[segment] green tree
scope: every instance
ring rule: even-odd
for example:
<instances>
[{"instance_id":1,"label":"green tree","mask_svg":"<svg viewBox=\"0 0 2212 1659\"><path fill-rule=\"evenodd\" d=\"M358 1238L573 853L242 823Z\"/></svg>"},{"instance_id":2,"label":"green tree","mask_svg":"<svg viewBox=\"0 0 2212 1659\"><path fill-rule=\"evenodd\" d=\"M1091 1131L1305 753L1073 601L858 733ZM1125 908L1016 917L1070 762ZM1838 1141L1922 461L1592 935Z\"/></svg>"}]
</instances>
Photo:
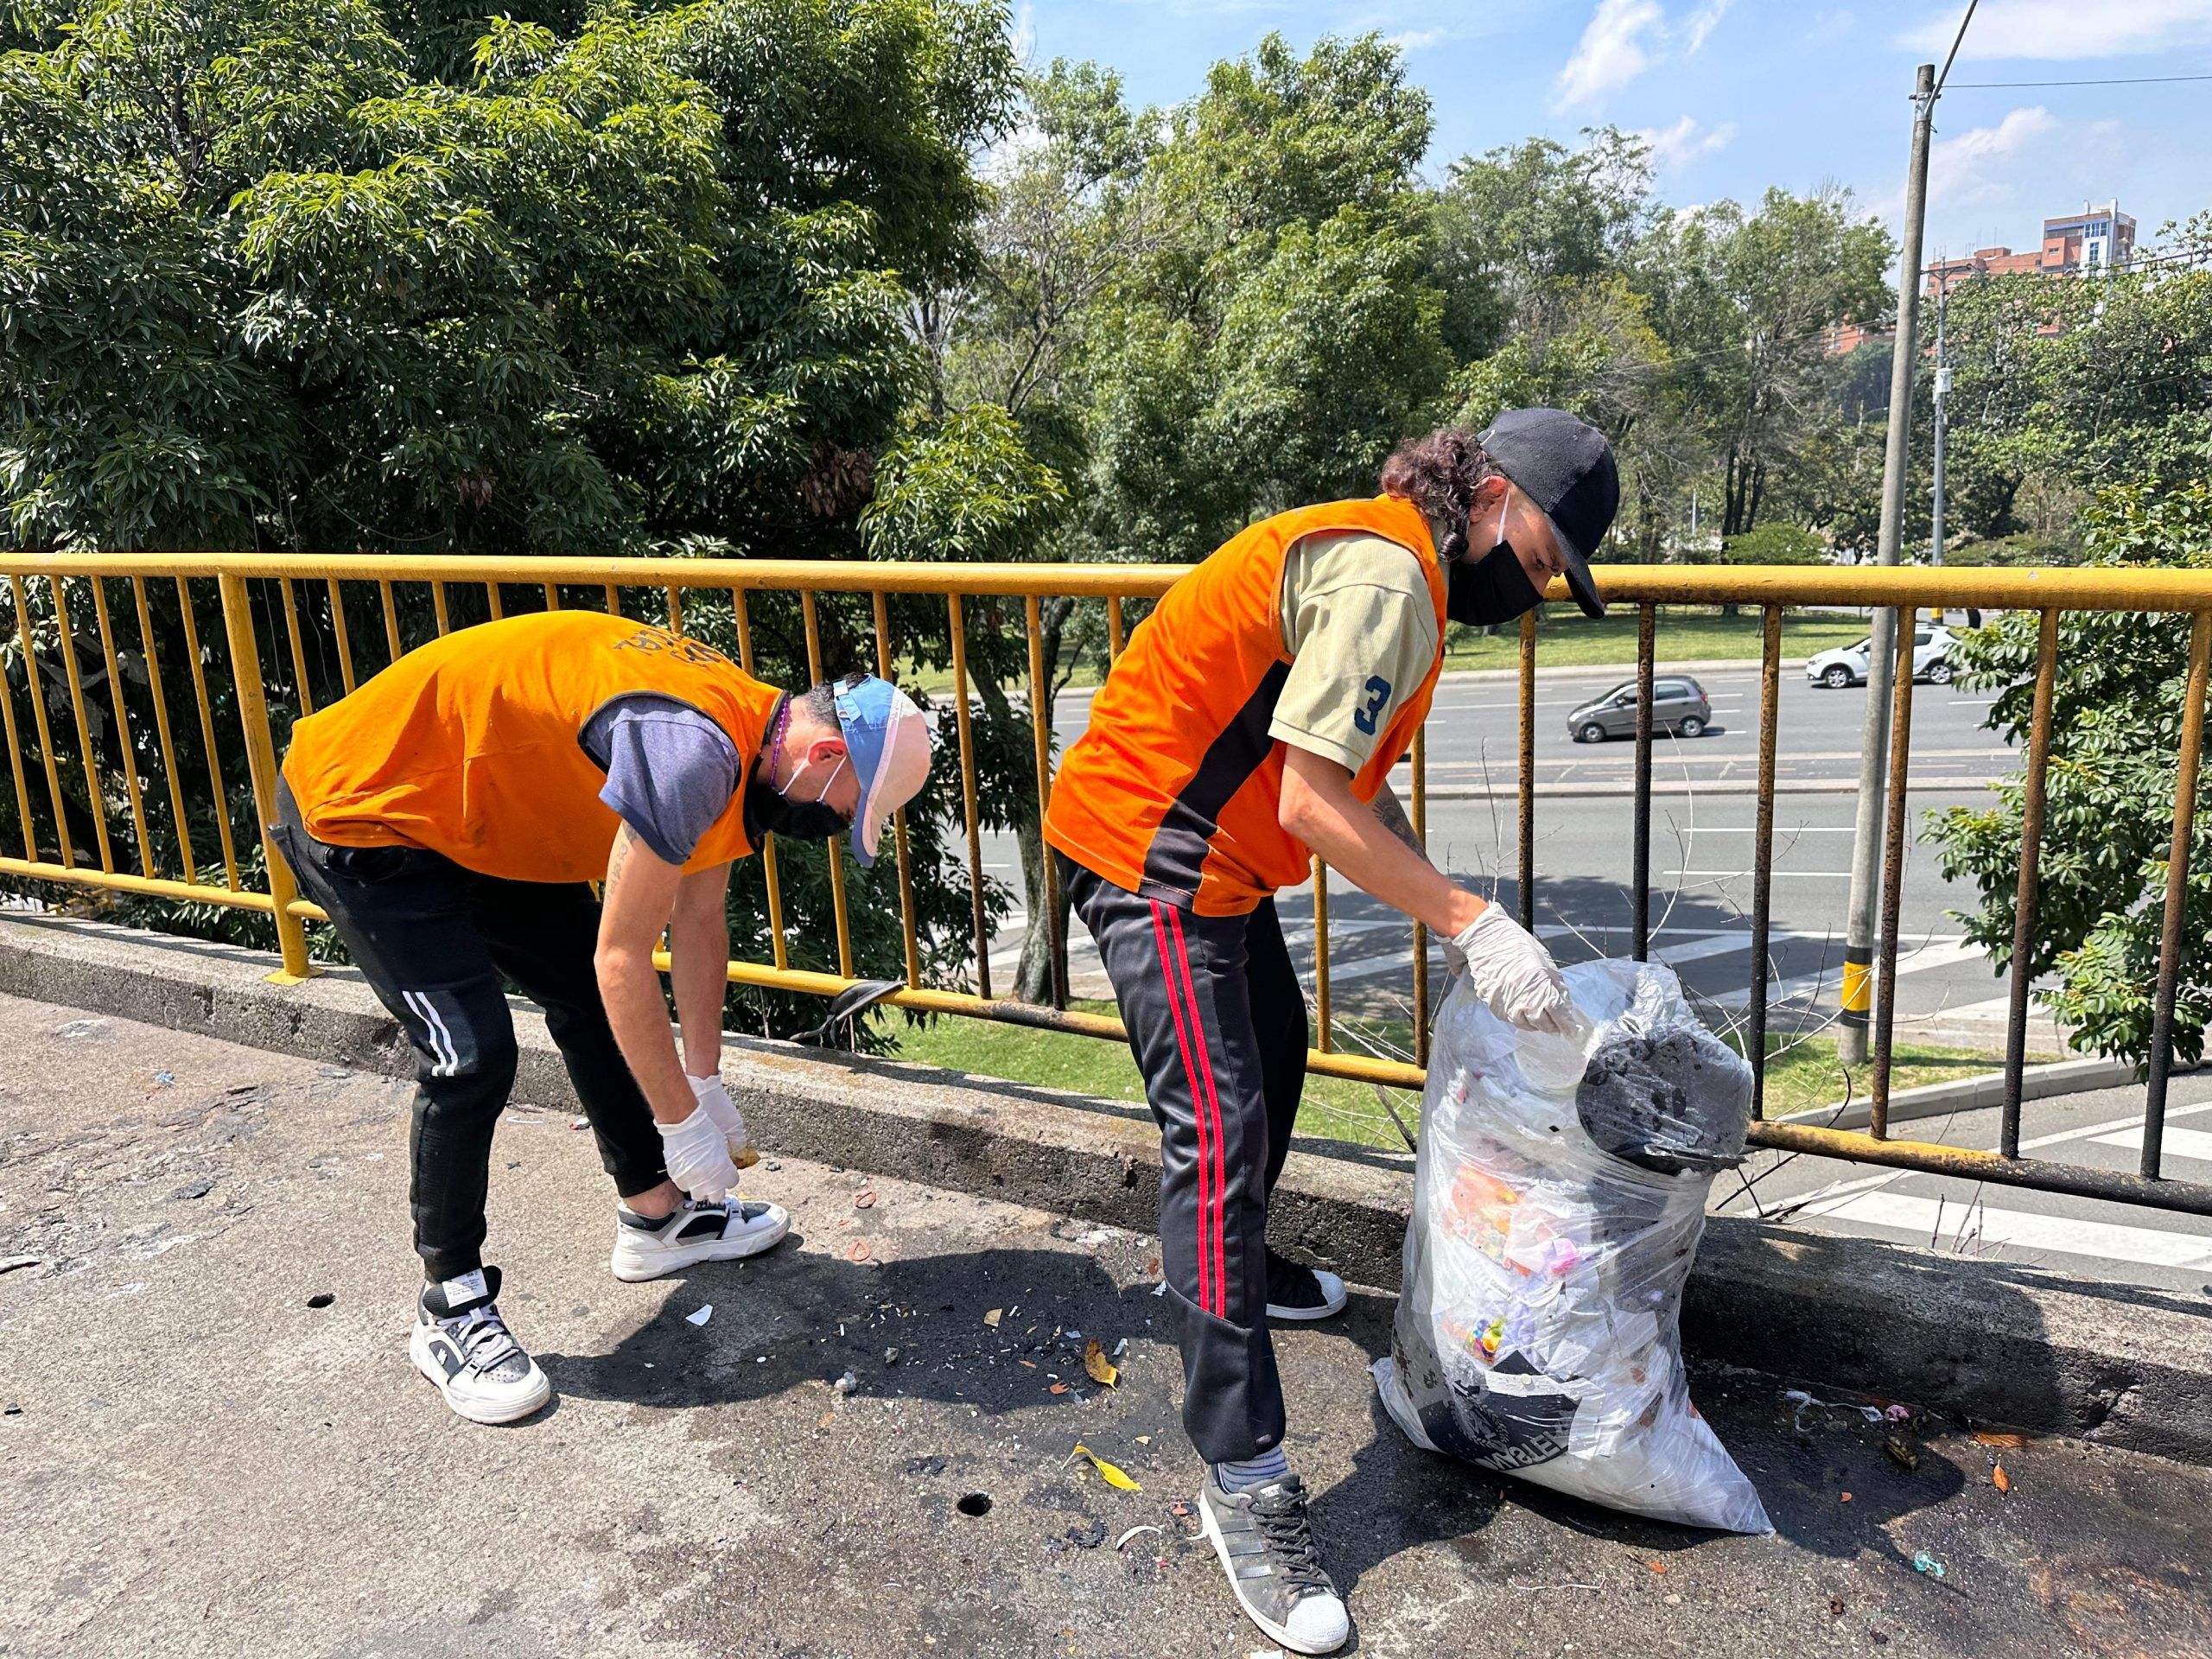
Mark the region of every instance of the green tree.
<instances>
[{"instance_id":1,"label":"green tree","mask_svg":"<svg viewBox=\"0 0 2212 1659\"><path fill-rule=\"evenodd\" d=\"M492 18L464 54L454 42L460 15L337 0L100 0L18 11L16 50L0 61L0 493L14 545L861 556L859 515L925 376L903 314L916 283L946 280L972 261L982 189L967 159L1005 123L1014 79L1003 7L988 0L737 0ZM966 893L944 879L938 851L958 788L942 773L912 813L925 938L963 936ZM789 848L786 894L801 961L829 961L822 849ZM804 680L807 654L796 604L761 601L753 613L761 671L781 684ZM855 942L867 965L898 957L888 868L856 880ZM34 650L54 685L60 655L87 645L35 604L13 643L12 679ZM867 605L823 605L824 663L873 663ZM327 603L315 597L304 613L317 701L336 696ZM737 937L758 948L764 927L758 870L748 866L732 893ZM303 697L282 650L264 649L279 736ZM729 602L702 597L684 613L687 629L734 645ZM199 775L196 734L185 729L180 763ZM410 596L409 637L426 631L420 597Z\"/></svg>"},{"instance_id":2,"label":"green tree","mask_svg":"<svg viewBox=\"0 0 2212 1659\"><path fill-rule=\"evenodd\" d=\"M1771 188L1751 214L1729 200L1692 212L1664 213L1647 243L1644 261L1657 329L1677 355L1677 386L1707 426L1722 487L1720 533L1730 537L1751 529L1808 437L1841 417L1825 385L1828 372L1823 334L1833 321L1870 321L1885 309L1891 243L1878 223L1855 216L1847 194L1827 190L1803 198Z\"/></svg>"},{"instance_id":3,"label":"green tree","mask_svg":"<svg viewBox=\"0 0 2212 1659\"><path fill-rule=\"evenodd\" d=\"M2148 1054L2186 677L2190 618L2174 614L2069 613L2062 619L2031 973L2057 975L2051 1006L2077 1048L2144 1063ZM2101 567L2212 569L2212 486L2199 480L2168 490L2152 481L2107 488L2084 518L2087 563ZM1968 939L1987 949L1999 972L2009 967L2021 853L2024 778L2018 775L1997 785L1993 804L1933 814L1929 828L1945 878L1972 880L1981 895L1980 909L1963 916ZM2015 612L1961 636L1955 657L1961 685L1999 691L1984 724L2018 744L2031 721L2037 623L2034 613ZM2200 793L2192 836L2174 1045L2180 1065L2200 1059L2212 996L2212 795Z\"/></svg>"}]
</instances>

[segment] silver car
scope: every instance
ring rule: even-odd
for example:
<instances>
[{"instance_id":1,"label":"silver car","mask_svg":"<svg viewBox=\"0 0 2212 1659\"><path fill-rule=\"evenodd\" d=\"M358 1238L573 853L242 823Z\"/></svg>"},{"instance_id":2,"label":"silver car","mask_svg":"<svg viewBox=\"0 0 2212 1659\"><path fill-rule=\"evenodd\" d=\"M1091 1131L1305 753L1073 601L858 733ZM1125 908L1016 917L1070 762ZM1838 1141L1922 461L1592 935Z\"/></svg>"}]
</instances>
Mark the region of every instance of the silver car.
<instances>
[{"instance_id":1,"label":"silver car","mask_svg":"<svg viewBox=\"0 0 2212 1659\"><path fill-rule=\"evenodd\" d=\"M1711 705L1704 689L1694 678L1681 674L1656 677L1653 688L1653 729L1671 732L1685 739L1700 737L1711 723ZM1631 680L1570 711L1567 721L1568 732L1576 742L1595 742L1618 736L1633 736L1637 728L1637 685Z\"/></svg>"},{"instance_id":2,"label":"silver car","mask_svg":"<svg viewBox=\"0 0 2212 1659\"><path fill-rule=\"evenodd\" d=\"M1867 677L1871 654L1871 639L1863 639L1853 645L1821 652L1808 658L1805 671L1808 683L1840 689L1864 683ZM1956 636L1941 624L1919 627L1914 634L1914 678L1938 684L1948 684L1954 673L1948 653Z\"/></svg>"}]
</instances>

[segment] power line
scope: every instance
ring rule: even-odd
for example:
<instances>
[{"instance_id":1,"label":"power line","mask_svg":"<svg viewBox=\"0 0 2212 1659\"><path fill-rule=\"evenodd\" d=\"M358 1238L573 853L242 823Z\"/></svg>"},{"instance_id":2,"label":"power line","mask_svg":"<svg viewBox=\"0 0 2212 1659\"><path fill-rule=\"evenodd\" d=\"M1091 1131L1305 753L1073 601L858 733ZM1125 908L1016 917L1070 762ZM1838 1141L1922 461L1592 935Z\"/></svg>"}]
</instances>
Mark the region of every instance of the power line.
<instances>
[{"instance_id":1,"label":"power line","mask_svg":"<svg viewBox=\"0 0 2212 1659\"><path fill-rule=\"evenodd\" d=\"M1932 96L1940 98L1969 23L1978 3L1978 0L1970 0L1951 47L1935 84Z\"/></svg>"},{"instance_id":2,"label":"power line","mask_svg":"<svg viewBox=\"0 0 2212 1659\"><path fill-rule=\"evenodd\" d=\"M2212 80L2212 73L2165 76L2101 79L2030 80L1983 83L1961 83L1961 89L2031 88L2150 84Z\"/></svg>"}]
</instances>

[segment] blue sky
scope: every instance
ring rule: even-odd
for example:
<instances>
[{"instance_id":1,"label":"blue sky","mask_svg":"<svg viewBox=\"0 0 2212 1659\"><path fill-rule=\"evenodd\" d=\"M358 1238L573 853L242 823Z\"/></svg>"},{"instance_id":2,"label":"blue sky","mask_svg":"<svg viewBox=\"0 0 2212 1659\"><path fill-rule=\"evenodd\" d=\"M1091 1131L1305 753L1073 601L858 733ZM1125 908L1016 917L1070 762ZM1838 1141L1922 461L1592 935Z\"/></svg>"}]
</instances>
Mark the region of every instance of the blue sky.
<instances>
[{"instance_id":1,"label":"blue sky","mask_svg":"<svg viewBox=\"0 0 2212 1659\"><path fill-rule=\"evenodd\" d=\"M1402 42L1409 72L1433 96L1436 128L1428 168L1537 132L1572 144L1583 127L1608 122L1654 137L1662 198L1682 206L1731 196L1750 203L1770 183L1801 192L1836 181L1898 229L1915 64L1943 60L1964 0L1891 0L1848 5L1770 0L1494 0L1476 6L1394 0L1027 0L1017 15L1023 46L1033 61L1087 57L1118 68L1135 103L1173 103L1198 91L1211 61L1243 54L1273 29L1302 48L1321 35L1377 30ZM2212 83L1973 89L1963 83L2212 73L2212 0L1982 0L1937 113L1926 253L2037 245L2042 219L2116 197L2149 243L2163 221L2212 207Z\"/></svg>"}]
</instances>

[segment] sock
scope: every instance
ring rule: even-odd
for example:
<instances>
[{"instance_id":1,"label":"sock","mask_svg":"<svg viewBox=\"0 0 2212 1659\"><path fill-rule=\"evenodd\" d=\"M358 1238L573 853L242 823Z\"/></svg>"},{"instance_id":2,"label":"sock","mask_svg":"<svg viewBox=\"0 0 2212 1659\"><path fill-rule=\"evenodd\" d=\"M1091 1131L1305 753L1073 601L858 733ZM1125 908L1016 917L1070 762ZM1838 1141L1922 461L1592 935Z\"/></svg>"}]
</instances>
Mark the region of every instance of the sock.
<instances>
[{"instance_id":1,"label":"sock","mask_svg":"<svg viewBox=\"0 0 2212 1659\"><path fill-rule=\"evenodd\" d=\"M1213 1470L1220 1485L1228 1491L1252 1490L1287 1478L1291 1473L1286 1455L1279 1446L1250 1460L1223 1462L1213 1465Z\"/></svg>"}]
</instances>

